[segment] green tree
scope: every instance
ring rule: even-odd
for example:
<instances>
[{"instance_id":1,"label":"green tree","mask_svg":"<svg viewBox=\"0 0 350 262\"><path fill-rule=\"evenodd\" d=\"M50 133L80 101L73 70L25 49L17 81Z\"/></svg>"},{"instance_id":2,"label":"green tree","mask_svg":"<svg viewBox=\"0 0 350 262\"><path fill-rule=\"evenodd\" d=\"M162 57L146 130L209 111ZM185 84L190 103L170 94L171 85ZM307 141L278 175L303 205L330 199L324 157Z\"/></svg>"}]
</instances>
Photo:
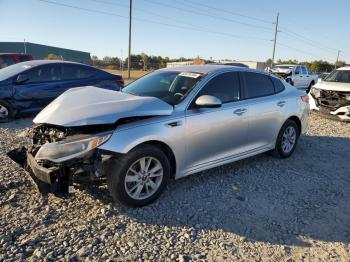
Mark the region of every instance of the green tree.
<instances>
[{"instance_id":1,"label":"green tree","mask_svg":"<svg viewBox=\"0 0 350 262\"><path fill-rule=\"evenodd\" d=\"M336 68L338 68L346 66L346 62L344 61L340 61L340 60L335 64Z\"/></svg>"},{"instance_id":2,"label":"green tree","mask_svg":"<svg viewBox=\"0 0 350 262\"><path fill-rule=\"evenodd\" d=\"M141 56L141 58L143 65L143 70L146 71L147 69L148 64L149 60L149 59L148 55L142 52L140 56Z\"/></svg>"},{"instance_id":3,"label":"green tree","mask_svg":"<svg viewBox=\"0 0 350 262\"><path fill-rule=\"evenodd\" d=\"M311 71L316 72L330 72L334 69L334 65L330 64L329 62L321 60L316 60L318 61L313 61L311 62L309 67Z\"/></svg>"},{"instance_id":4,"label":"green tree","mask_svg":"<svg viewBox=\"0 0 350 262\"><path fill-rule=\"evenodd\" d=\"M51 54L47 54L49 55L44 59L49 60L63 60L63 57L55 54L49 53Z\"/></svg>"},{"instance_id":5,"label":"green tree","mask_svg":"<svg viewBox=\"0 0 350 262\"><path fill-rule=\"evenodd\" d=\"M272 63L272 59L270 58L266 60L266 64L270 66Z\"/></svg>"}]
</instances>

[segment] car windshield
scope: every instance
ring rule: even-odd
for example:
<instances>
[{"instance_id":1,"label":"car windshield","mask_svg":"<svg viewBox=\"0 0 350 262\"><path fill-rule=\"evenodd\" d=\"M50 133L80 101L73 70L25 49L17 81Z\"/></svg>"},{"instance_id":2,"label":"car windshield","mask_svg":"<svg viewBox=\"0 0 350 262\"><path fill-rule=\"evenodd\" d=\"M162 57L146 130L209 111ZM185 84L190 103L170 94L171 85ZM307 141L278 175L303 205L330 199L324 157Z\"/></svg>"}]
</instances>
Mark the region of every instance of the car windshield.
<instances>
[{"instance_id":1,"label":"car windshield","mask_svg":"<svg viewBox=\"0 0 350 262\"><path fill-rule=\"evenodd\" d=\"M139 96L149 96L158 98L172 105L175 105L179 103L186 97L189 92L200 80L204 75L200 73L190 72L168 71L159 71L150 74L139 79L131 83L123 89L123 93L124 92Z\"/></svg>"},{"instance_id":2,"label":"car windshield","mask_svg":"<svg viewBox=\"0 0 350 262\"><path fill-rule=\"evenodd\" d=\"M28 69L32 67L32 66L26 64L20 63L12 65L11 65L7 67L0 69L0 81L6 80L7 79Z\"/></svg>"},{"instance_id":3,"label":"car windshield","mask_svg":"<svg viewBox=\"0 0 350 262\"><path fill-rule=\"evenodd\" d=\"M350 83L350 70L335 70L329 74L324 80L324 81L329 82L335 82Z\"/></svg>"}]
</instances>

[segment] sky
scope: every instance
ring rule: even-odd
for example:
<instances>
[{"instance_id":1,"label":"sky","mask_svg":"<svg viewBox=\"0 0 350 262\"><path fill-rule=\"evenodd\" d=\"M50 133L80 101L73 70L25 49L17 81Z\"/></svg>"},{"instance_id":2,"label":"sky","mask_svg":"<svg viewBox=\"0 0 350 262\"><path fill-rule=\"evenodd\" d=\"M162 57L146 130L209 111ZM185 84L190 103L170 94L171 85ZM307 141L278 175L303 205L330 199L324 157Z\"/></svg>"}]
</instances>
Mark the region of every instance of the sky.
<instances>
[{"instance_id":1,"label":"sky","mask_svg":"<svg viewBox=\"0 0 350 262\"><path fill-rule=\"evenodd\" d=\"M273 43L276 16L279 11L279 31L277 35L276 59L296 59L300 61L323 60L334 62L337 56L337 50L341 50L340 59L350 63L350 14L350 0L243 0L133 0L132 41L132 53L137 54L143 52L149 55L166 56L171 58L186 57L200 57L206 59L222 59L262 61L272 57ZM129 0L0 0L0 41L24 41L90 52L100 58L107 56L127 57L128 49L128 28Z\"/></svg>"}]
</instances>

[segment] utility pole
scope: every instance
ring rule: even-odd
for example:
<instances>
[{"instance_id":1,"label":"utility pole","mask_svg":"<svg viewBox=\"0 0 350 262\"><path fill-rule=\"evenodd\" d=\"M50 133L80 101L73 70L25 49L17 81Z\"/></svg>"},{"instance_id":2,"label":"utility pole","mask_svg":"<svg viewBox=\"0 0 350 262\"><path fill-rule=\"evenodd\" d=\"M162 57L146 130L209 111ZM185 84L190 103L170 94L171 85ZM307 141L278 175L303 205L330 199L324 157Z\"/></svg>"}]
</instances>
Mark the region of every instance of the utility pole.
<instances>
[{"instance_id":1,"label":"utility pole","mask_svg":"<svg viewBox=\"0 0 350 262\"><path fill-rule=\"evenodd\" d=\"M120 66L121 74L123 75L124 60L123 59L123 49L121 49L121 57Z\"/></svg>"},{"instance_id":2,"label":"utility pole","mask_svg":"<svg viewBox=\"0 0 350 262\"><path fill-rule=\"evenodd\" d=\"M129 40L128 57L128 79L130 79L131 75L131 71L130 73L131 67L131 34L132 18L132 0L129 0Z\"/></svg>"},{"instance_id":3,"label":"utility pole","mask_svg":"<svg viewBox=\"0 0 350 262\"><path fill-rule=\"evenodd\" d=\"M274 42L273 47L272 62L271 67L272 69L275 60L275 56L276 44L278 29L279 21L279 13L277 13L277 16L275 24L275 31L274 38L273 42Z\"/></svg>"},{"instance_id":4,"label":"utility pole","mask_svg":"<svg viewBox=\"0 0 350 262\"><path fill-rule=\"evenodd\" d=\"M340 52L342 51L338 50L337 57L335 65L335 69L337 69L337 66L340 54Z\"/></svg>"},{"instance_id":5,"label":"utility pole","mask_svg":"<svg viewBox=\"0 0 350 262\"><path fill-rule=\"evenodd\" d=\"M27 54L26 45L26 41L25 38L23 44L24 42L24 53Z\"/></svg>"}]
</instances>

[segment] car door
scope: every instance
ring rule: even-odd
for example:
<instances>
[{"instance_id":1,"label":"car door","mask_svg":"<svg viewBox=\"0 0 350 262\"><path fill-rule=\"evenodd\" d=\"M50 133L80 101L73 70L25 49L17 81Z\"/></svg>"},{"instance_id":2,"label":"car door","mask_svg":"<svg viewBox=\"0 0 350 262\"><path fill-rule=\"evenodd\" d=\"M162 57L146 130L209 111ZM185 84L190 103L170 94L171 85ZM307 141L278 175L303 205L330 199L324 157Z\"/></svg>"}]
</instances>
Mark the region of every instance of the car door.
<instances>
[{"instance_id":1,"label":"car door","mask_svg":"<svg viewBox=\"0 0 350 262\"><path fill-rule=\"evenodd\" d=\"M303 81L303 75L302 75L300 66L296 66L295 70L294 71L294 78L293 83L294 81L294 86L298 88L302 88L304 84Z\"/></svg>"},{"instance_id":2,"label":"car door","mask_svg":"<svg viewBox=\"0 0 350 262\"><path fill-rule=\"evenodd\" d=\"M247 147L251 150L263 150L274 144L278 133L284 120L284 108L287 102L287 101L283 96L283 92L276 93L274 83L269 75L255 72L241 72L244 83L244 97L250 109L248 114L249 118L249 132L248 130L249 144Z\"/></svg>"},{"instance_id":3,"label":"car door","mask_svg":"<svg viewBox=\"0 0 350 262\"><path fill-rule=\"evenodd\" d=\"M13 98L20 103L25 107L24 111L35 111L39 110L45 106L62 93L61 82L61 68L59 64L52 63L35 67L24 72L16 76L17 79L25 79L25 81L18 83L14 85L14 94Z\"/></svg>"},{"instance_id":4,"label":"car door","mask_svg":"<svg viewBox=\"0 0 350 262\"><path fill-rule=\"evenodd\" d=\"M213 78L204 86L193 100L190 106L186 112L186 133L187 167L193 171L203 168L207 165L211 165L222 161L231 156L244 152L247 141L248 121L247 116L249 109L245 101L241 101L241 92L239 76L237 72L228 72L217 75ZM211 95L219 98L222 102L222 106L218 108L198 108L195 104L195 100L202 95Z\"/></svg>"},{"instance_id":5,"label":"car door","mask_svg":"<svg viewBox=\"0 0 350 262\"><path fill-rule=\"evenodd\" d=\"M310 80L310 76L309 76L307 68L305 66L301 66L301 73L303 77L301 81L302 81L302 86L303 88L307 88L309 85Z\"/></svg>"}]
</instances>

